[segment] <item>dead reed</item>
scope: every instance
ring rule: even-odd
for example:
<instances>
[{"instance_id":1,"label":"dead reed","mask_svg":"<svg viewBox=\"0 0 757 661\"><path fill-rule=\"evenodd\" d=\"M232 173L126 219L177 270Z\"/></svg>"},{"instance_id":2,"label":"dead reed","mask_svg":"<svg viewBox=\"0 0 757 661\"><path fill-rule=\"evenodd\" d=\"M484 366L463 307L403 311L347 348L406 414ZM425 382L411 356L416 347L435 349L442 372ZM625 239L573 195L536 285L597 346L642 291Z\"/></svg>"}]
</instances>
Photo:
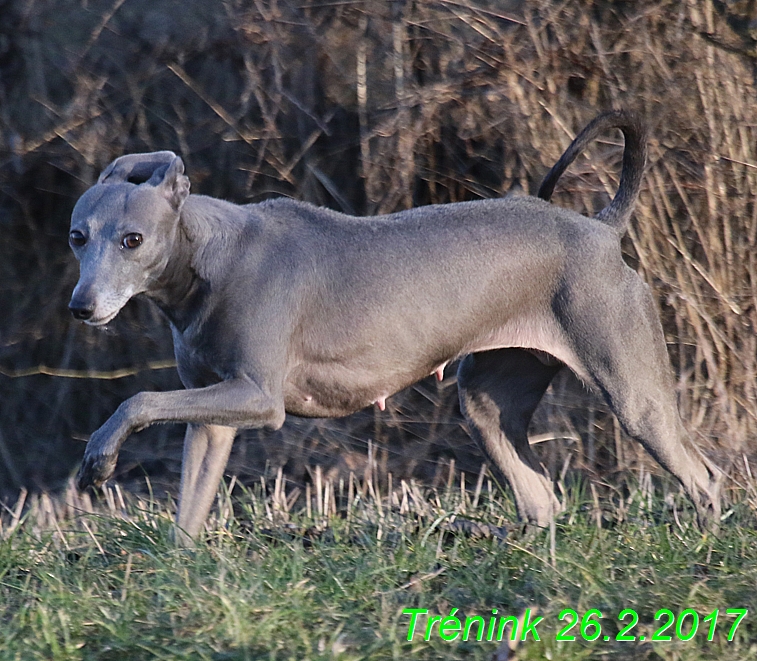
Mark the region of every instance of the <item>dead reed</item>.
<instances>
[{"instance_id":1,"label":"dead reed","mask_svg":"<svg viewBox=\"0 0 757 661\"><path fill-rule=\"evenodd\" d=\"M11 21L0 28L11 48L0 98L0 220L5 226L0 275L0 490L7 495L64 485L88 435L127 396L140 389L179 387L174 371L163 368L171 358L170 339L152 307L131 304L108 336L71 323L64 308L76 273L65 244L67 216L76 198L109 160L125 152L172 147L184 156L195 190L244 202L282 193L362 215L412 206L502 195L513 187L532 189L581 126L600 110L623 105L645 114L652 133L649 169L626 249L628 258L658 295L684 419L697 442L742 485L750 484L757 426L755 265L757 169L753 65L748 52L722 46L735 38L719 3L648 0L634 3L456 0L374 3L260 2L186 3L183 12L169 12L143 0L126 3L48 1L44 3L10 2ZM386 415L365 412L344 421L293 421L273 438L249 432L235 450L231 468L248 485L269 467L313 491L328 473L332 489L353 472L379 470L382 482L415 476L438 486L451 462L476 475L480 458L459 423L452 376L438 387L427 383L393 399ZM593 473L649 469L601 404L565 376L551 388L532 428L542 456L557 478L576 467ZM610 135L582 158L562 182L554 203L592 214L605 204L617 184L621 144ZM121 478L136 485L151 473L158 489L176 482L181 430L165 426L137 436L119 467ZM328 490L310 506L326 512L336 493ZM281 513L290 499L281 492L268 506Z\"/></svg>"}]
</instances>

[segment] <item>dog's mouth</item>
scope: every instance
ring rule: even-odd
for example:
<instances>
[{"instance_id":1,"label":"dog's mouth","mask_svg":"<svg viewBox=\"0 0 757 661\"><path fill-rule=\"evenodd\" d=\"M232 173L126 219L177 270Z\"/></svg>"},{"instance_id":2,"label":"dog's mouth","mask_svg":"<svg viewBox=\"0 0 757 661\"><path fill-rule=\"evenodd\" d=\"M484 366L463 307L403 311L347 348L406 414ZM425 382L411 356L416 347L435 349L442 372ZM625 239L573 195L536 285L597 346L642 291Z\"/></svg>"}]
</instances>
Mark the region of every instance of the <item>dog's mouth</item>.
<instances>
[{"instance_id":1,"label":"dog's mouth","mask_svg":"<svg viewBox=\"0 0 757 661\"><path fill-rule=\"evenodd\" d=\"M85 321L86 324L91 326L98 327L104 326L114 319L118 314L120 312L120 308L100 318L91 318Z\"/></svg>"}]
</instances>

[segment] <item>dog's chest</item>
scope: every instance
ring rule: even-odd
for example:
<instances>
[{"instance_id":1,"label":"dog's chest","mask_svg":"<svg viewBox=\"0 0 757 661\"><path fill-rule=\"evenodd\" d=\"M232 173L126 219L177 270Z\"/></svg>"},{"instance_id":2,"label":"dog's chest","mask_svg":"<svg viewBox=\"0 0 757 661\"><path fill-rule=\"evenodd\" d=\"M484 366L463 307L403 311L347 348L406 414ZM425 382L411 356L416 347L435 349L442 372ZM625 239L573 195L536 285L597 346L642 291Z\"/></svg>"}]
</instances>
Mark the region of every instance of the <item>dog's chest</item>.
<instances>
[{"instance_id":1,"label":"dog's chest","mask_svg":"<svg viewBox=\"0 0 757 661\"><path fill-rule=\"evenodd\" d=\"M202 334L185 332L180 333L174 329L173 335L174 339L174 351L180 378L186 388L196 388L208 386L223 381L222 371L219 367L219 358L212 344L204 340Z\"/></svg>"}]
</instances>

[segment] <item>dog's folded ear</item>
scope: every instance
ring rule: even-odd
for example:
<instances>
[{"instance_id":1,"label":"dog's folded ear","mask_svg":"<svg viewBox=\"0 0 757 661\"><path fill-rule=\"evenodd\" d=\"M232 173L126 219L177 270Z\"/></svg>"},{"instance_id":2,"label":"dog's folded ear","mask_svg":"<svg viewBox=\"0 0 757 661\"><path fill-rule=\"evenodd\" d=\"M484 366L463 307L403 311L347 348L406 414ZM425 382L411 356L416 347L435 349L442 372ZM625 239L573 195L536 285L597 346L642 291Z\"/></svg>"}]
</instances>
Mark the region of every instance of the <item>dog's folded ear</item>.
<instances>
[{"instance_id":1,"label":"dog's folded ear","mask_svg":"<svg viewBox=\"0 0 757 661\"><path fill-rule=\"evenodd\" d=\"M144 183L151 179L158 169L162 169L165 173L165 168L173 162L177 157L173 151L159 151L150 153L130 154L118 158L108 165L98 178L97 184L127 182L137 184Z\"/></svg>"},{"instance_id":2,"label":"dog's folded ear","mask_svg":"<svg viewBox=\"0 0 757 661\"><path fill-rule=\"evenodd\" d=\"M180 157L176 156L167 167L157 169L147 183L157 186L162 193L171 205L173 209L177 211L180 209L189 193L190 187L190 182L188 178L184 173L184 164Z\"/></svg>"},{"instance_id":3,"label":"dog's folded ear","mask_svg":"<svg viewBox=\"0 0 757 661\"><path fill-rule=\"evenodd\" d=\"M184 175L184 165L182 159L171 151L159 151L157 152L125 155L115 160L103 171L98 179L98 184L106 184L127 182L137 184L147 183L160 189L163 194L175 210L179 209L188 195L190 188L189 178Z\"/></svg>"}]
</instances>

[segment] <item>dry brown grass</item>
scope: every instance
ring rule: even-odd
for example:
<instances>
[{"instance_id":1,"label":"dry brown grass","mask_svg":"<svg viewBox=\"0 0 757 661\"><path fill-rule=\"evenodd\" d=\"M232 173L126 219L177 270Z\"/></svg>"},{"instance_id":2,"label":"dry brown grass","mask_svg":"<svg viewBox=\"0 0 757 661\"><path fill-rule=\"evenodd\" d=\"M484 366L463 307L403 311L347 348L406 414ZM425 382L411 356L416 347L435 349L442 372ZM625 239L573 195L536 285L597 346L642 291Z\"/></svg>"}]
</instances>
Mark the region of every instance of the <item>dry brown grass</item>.
<instances>
[{"instance_id":1,"label":"dry brown grass","mask_svg":"<svg viewBox=\"0 0 757 661\"><path fill-rule=\"evenodd\" d=\"M282 193L355 213L381 213L414 205L502 195L512 187L532 188L581 126L600 110L623 105L646 116L652 135L649 169L626 248L628 258L658 294L678 386L682 415L698 443L742 484L748 482L756 428L755 264L757 168L753 64L747 51L722 47L738 38L709 1L647 0L635 3L541 2L452 0L381 3L252 2L184 3L180 12L154 3L50 0L44 3L10 3L13 20L0 30L9 47L0 68L6 75L0 94L2 217L7 242L2 246L0 304L6 312L0 326L0 480L7 494L21 487L52 487L65 482L86 437L124 397L140 389L177 387L173 371L148 369L151 361L171 360L170 339L151 307L132 304L110 337L70 323L64 308L76 274L65 244L67 216L74 201L108 161L124 152L172 147L184 156L195 190L244 202ZM236 447L231 469L248 480L281 465L303 487L315 479L315 465L335 476L365 469L367 440L382 472L440 482L453 458L466 473L475 475L480 458L460 427L452 377L439 386L426 383L394 399L386 415L365 412L344 421L293 421L274 438L251 433ZM564 377L549 392L534 424L534 436L557 431L539 450L555 476L575 467L595 472L644 468L642 455L626 443L602 404ZM564 179L554 202L590 214L603 206L616 187L621 149L618 137L610 136L588 152ZM168 427L141 434L125 455L120 474L141 482L144 470L173 483L178 466L179 429ZM18 376L41 365L78 372L142 368L126 378L77 380L43 374Z\"/></svg>"}]
</instances>

